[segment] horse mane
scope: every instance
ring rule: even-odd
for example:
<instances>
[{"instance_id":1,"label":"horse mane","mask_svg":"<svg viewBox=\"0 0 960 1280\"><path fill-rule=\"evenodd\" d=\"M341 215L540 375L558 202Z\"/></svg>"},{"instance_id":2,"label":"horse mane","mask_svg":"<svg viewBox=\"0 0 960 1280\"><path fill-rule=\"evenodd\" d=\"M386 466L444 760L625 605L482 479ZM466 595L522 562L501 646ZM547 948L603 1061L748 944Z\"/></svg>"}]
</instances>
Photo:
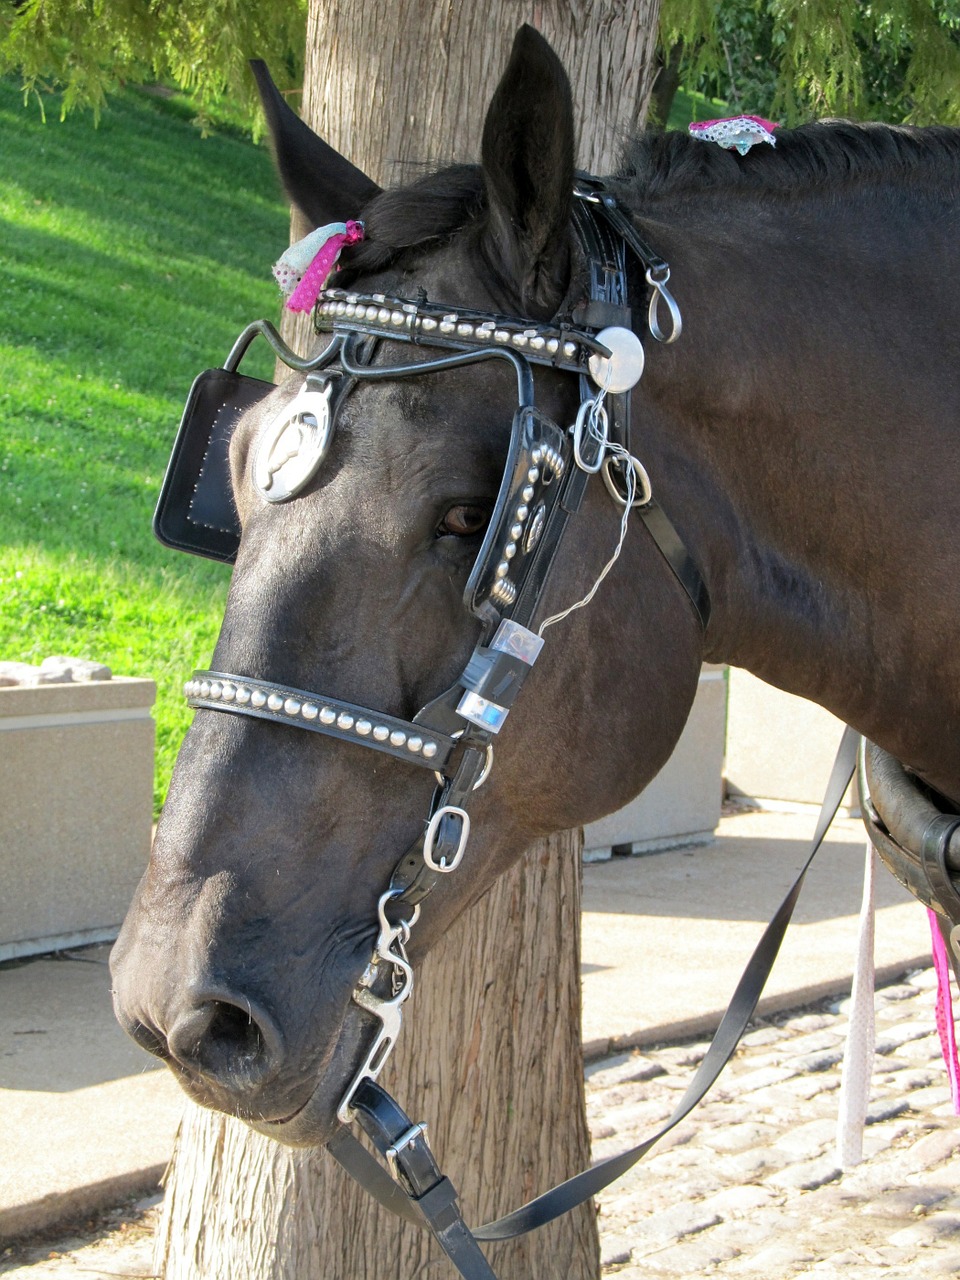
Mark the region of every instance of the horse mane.
<instances>
[{"instance_id":1,"label":"horse mane","mask_svg":"<svg viewBox=\"0 0 960 1280\"><path fill-rule=\"evenodd\" d=\"M627 145L616 184L640 199L685 195L720 189L747 194L809 192L813 189L868 182L956 186L960 175L960 130L941 126L922 128L833 120L806 124L793 129L776 131L776 146L756 145L744 156L680 132L648 132Z\"/></svg>"},{"instance_id":2,"label":"horse mane","mask_svg":"<svg viewBox=\"0 0 960 1280\"><path fill-rule=\"evenodd\" d=\"M630 206L653 199L722 191L756 195L800 193L867 181L956 189L960 180L960 129L938 126L919 128L837 120L818 122L778 132L776 148L758 144L744 156L680 132L649 131L628 144L611 185ZM487 204L481 167L460 164L427 173L409 184L381 191L363 210L367 238L344 255L347 275L383 270L408 250L447 238L484 215Z\"/></svg>"}]
</instances>

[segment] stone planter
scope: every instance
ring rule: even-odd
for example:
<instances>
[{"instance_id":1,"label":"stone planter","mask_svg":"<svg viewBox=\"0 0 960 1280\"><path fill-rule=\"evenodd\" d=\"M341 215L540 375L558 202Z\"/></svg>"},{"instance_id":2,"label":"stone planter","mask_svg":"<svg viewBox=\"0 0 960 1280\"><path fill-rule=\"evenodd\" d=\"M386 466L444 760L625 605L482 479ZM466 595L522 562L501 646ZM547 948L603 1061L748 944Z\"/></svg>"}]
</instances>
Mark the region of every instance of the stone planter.
<instances>
[{"instance_id":1,"label":"stone planter","mask_svg":"<svg viewBox=\"0 0 960 1280\"><path fill-rule=\"evenodd\" d=\"M771 686L745 670L731 667L729 671L727 744L725 772L727 793L776 806L799 804L820 804L844 727L838 718L814 703ZM855 781L845 797L844 808L852 814L859 813Z\"/></svg>"},{"instance_id":2,"label":"stone planter","mask_svg":"<svg viewBox=\"0 0 960 1280\"><path fill-rule=\"evenodd\" d=\"M150 714L157 688L151 680L119 677L107 681L0 688L0 961L114 938L147 861L151 841L154 749L154 725Z\"/></svg>"},{"instance_id":3,"label":"stone planter","mask_svg":"<svg viewBox=\"0 0 960 1280\"><path fill-rule=\"evenodd\" d=\"M697 694L686 725L670 759L644 792L625 808L584 828L584 856L587 861L603 860L613 853L634 854L709 842L719 821L722 801L726 695L724 667L707 664L702 668Z\"/></svg>"}]
</instances>

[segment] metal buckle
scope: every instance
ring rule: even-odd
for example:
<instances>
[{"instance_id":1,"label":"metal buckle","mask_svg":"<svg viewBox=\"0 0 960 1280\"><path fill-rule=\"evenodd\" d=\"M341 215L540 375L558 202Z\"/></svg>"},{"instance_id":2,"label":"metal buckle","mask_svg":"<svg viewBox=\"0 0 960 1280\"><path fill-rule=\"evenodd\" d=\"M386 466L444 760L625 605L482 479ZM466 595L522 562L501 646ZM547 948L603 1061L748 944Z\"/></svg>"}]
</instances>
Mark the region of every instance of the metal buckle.
<instances>
[{"instance_id":1,"label":"metal buckle","mask_svg":"<svg viewBox=\"0 0 960 1280\"><path fill-rule=\"evenodd\" d=\"M653 496L652 487L647 471L635 456L628 455L629 463L635 475L635 489L631 507L635 508L648 505ZM623 459L608 454L602 463L601 472L603 481L608 493L616 504L623 509L627 504L626 497L620 491L612 470L616 466L623 468Z\"/></svg>"},{"instance_id":2,"label":"metal buckle","mask_svg":"<svg viewBox=\"0 0 960 1280\"><path fill-rule=\"evenodd\" d=\"M435 812L428 823L424 839L423 857L428 867L438 872L446 874L456 869L462 858L470 832L470 818L466 810L457 806L444 805ZM438 862L434 859L434 847L440 823L445 815L452 815L461 818L461 830L457 849L449 864L444 857Z\"/></svg>"},{"instance_id":3,"label":"metal buckle","mask_svg":"<svg viewBox=\"0 0 960 1280\"><path fill-rule=\"evenodd\" d=\"M426 1137L427 1129L427 1123L417 1123L412 1126L391 1146L386 1150L385 1154L391 1175L400 1184L398 1158L401 1152L409 1145L420 1137Z\"/></svg>"}]
</instances>

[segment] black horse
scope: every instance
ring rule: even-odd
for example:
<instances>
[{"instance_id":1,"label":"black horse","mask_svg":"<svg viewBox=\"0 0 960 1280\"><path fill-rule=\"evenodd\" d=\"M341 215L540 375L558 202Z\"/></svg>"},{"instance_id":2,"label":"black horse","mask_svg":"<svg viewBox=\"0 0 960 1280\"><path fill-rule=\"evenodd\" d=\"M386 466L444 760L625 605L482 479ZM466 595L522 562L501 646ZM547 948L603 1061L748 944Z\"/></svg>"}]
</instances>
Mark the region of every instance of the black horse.
<instances>
[{"instance_id":1,"label":"black horse","mask_svg":"<svg viewBox=\"0 0 960 1280\"><path fill-rule=\"evenodd\" d=\"M258 447L304 385L301 370L255 403L231 435L232 494L242 535L214 667L231 675L198 677L187 688L199 711L181 752L151 860L112 957L118 1017L141 1044L167 1061L190 1094L291 1143L325 1143L378 1025L357 996L375 944L379 903L395 977L412 910L392 917L383 900L392 876L422 884L424 825L436 786L430 769L411 768L403 753L435 751L445 779L493 738L444 704L433 738L410 720L457 682L475 653L474 688L518 680L521 667L475 646L510 609L511 560L496 560L474 613L461 600L503 505L504 466L529 364L473 357L504 317L523 317L506 345L560 343L560 356L536 367L536 407L519 413L536 433L531 501L575 467L567 433L587 395L579 370L604 351L595 317L624 314L609 297L592 312L581 207L608 194L610 211L627 211L627 275L648 362L633 395L630 445L670 523L645 528L637 511L618 561L590 604L544 632L545 646L498 738L490 777L469 799L473 835L457 874L440 874L463 850L467 824L455 802L426 841L437 865L408 945L412 964L536 837L593 820L636 796L670 755L690 708L701 662L733 663L824 706L892 753L951 801L960 802L960 648L952 631L960 600L960 429L960 131L827 123L786 131L742 157L683 135L646 135L628 147L620 170L599 188L574 174L574 121L566 75L542 38L524 28L486 118L481 165L451 168L384 192L291 117L269 85L264 90L280 170L292 199L315 225L362 218L366 238L347 250L317 318L332 353L310 375L324 396L335 373L335 433L317 473L288 501L268 501L254 474ZM622 511L601 482L588 483L523 635L588 593L617 543ZM642 302L664 277L656 256L669 262L684 329L677 342L648 343ZM340 735L293 733L284 721L310 716ZM358 747L382 728L388 740L379 755ZM419 333L417 342L390 339L391 323ZM529 551L529 524L505 545ZM663 299L655 321L672 337Z\"/></svg>"}]
</instances>

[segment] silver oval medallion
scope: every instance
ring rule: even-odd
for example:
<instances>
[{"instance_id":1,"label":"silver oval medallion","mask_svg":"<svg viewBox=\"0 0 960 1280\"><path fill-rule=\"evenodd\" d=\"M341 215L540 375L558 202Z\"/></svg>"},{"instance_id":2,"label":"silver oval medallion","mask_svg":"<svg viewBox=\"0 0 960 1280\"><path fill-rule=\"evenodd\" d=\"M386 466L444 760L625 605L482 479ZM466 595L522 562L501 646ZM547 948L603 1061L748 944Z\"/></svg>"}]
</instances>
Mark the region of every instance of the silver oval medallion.
<instances>
[{"instance_id":1,"label":"silver oval medallion","mask_svg":"<svg viewBox=\"0 0 960 1280\"><path fill-rule=\"evenodd\" d=\"M253 467L253 480L258 491L266 501L274 503L285 501L297 495L315 475L329 447L332 434L331 402L332 383L321 385L308 379L297 395L263 431L256 449Z\"/></svg>"}]
</instances>

